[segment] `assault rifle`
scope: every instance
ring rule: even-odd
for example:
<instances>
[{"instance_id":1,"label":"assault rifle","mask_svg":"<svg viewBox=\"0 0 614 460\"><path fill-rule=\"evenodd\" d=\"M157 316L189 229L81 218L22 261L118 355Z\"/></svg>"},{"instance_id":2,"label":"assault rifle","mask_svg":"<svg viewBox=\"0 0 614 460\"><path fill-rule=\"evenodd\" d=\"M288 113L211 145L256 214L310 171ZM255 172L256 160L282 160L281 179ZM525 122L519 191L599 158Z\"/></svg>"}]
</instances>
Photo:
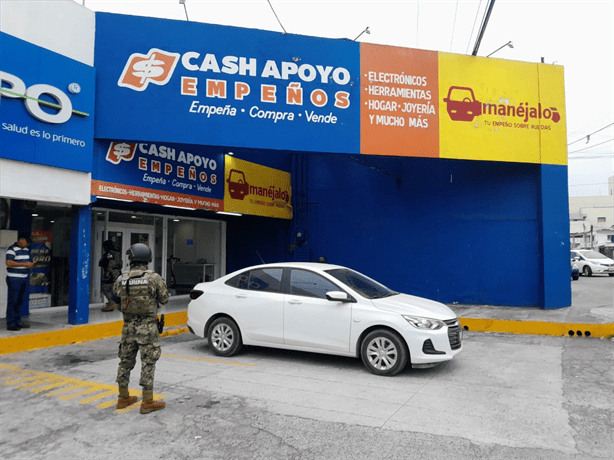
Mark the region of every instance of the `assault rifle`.
<instances>
[{"instance_id":1,"label":"assault rifle","mask_svg":"<svg viewBox=\"0 0 614 460\"><path fill-rule=\"evenodd\" d=\"M165 323L165 316L163 313L160 318L158 320L158 325L157 323L158 330L160 334L164 331L163 330Z\"/></svg>"}]
</instances>

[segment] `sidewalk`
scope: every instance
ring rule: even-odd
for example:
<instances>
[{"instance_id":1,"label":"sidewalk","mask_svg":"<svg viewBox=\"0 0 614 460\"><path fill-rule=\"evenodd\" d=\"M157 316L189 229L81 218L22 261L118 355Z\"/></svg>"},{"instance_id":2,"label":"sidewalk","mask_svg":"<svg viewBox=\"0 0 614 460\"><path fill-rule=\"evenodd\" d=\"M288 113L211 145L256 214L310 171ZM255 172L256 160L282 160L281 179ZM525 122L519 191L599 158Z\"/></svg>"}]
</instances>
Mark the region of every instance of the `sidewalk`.
<instances>
[{"instance_id":1,"label":"sidewalk","mask_svg":"<svg viewBox=\"0 0 614 460\"><path fill-rule=\"evenodd\" d=\"M8 353L55 346L101 339L121 335L123 321L121 312L117 311L105 312L101 311L103 304L90 304L89 323L84 325L72 325L68 323L68 307L57 307L37 309L32 309L28 320L29 328L18 331L7 331L5 319L0 320L0 355ZM167 305L160 312L165 314L165 327L162 337L179 333L188 332L187 325L187 306L189 302L189 295L171 296Z\"/></svg>"},{"instance_id":2,"label":"sidewalk","mask_svg":"<svg viewBox=\"0 0 614 460\"><path fill-rule=\"evenodd\" d=\"M458 316L463 327L467 330L482 332L492 332L577 337L606 338L614 336L614 283L606 278L598 283L608 283L604 294L592 295L588 291L595 286L587 283L581 284L582 279L572 283L572 307L553 310L544 310L540 308L462 305L453 304L449 306ZM29 320L30 328L15 332L6 330L6 320L0 320L0 354L88 341L121 335L122 316L119 311L101 312L102 304L93 304L90 308L89 324L85 325L69 325L67 307L56 307L32 310ZM163 336L187 332L187 306L189 302L189 295L172 296L165 308L165 329Z\"/></svg>"},{"instance_id":3,"label":"sidewalk","mask_svg":"<svg viewBox=\"0 0 614 460\"><path fill-rule=\"evenodd\" d=\"M614 336L614 278L600 276L586 277L582 276L579 280L571 282L572 298L572 305L566 308L547 310L538 308L490 306L484 305L475 306L471 305L448 305L455 311L465 329L482 332L493 332L579 337L605 338Z\"/></svg>"}]
</instances>

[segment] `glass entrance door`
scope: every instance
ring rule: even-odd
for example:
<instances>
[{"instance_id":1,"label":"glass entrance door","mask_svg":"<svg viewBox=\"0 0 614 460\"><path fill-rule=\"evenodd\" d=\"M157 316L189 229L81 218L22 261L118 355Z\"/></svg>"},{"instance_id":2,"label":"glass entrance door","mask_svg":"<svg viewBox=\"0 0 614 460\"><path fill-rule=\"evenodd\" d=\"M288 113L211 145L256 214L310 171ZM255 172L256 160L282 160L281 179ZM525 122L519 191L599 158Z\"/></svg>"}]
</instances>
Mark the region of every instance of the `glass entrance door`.
<instances>
[{"instance_id":1,"label":"glass entrance door","mask_svg":"<svg viewBox=\"0 0 614 460\"><path fill-rule=\"evenodd\" d=\"M132 244L141 243L148 245L152 252L152 261L155 256L155 248L152 243L154 239L154 229L121 227L109 226L108 231L109 238L114 241L116 249L121 253L123 264L122 271L128 270L129 266L129 261L127 253L128 250ZM153 263L149 263L148 269L152 269Z\"/></svg>"},{"instance_id":2,"label":"glass entrance door","mask_svg":"<svg viewBox=\"0 0 614 460\"><path fill-rule=\"evenodd\" d=\"M137 225L125 225L112 223L108 225L106 238L103 225L99 225L96 230L96 246L93 251L96 259L95 269L99 272L93 276L91 300L95 302L103 302L101 290L101 276L100 269L97 264L103 254L102 243L108 239L113 241L115 249L120 253L122 261L122 273L129 269L129 259L126 253L131 245L137 243L142 243L148 245L152 252L152 262L148 264L148 269L152 270L155 257L155 249L154 238L155 232L153 227Z\"/></svg>"}]
</instances>

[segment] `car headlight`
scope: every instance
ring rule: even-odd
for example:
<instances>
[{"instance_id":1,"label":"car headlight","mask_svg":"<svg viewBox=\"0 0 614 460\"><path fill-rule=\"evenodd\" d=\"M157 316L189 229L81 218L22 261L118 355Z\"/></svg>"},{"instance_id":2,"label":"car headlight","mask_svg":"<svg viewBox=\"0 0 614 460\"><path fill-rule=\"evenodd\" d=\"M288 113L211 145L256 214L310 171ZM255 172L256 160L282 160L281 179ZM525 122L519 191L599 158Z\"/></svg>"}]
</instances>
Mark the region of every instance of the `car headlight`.
<instances>
[{"instance_id":1,"label":"car headlight","mask_svg":"<svg viewBox=\"0 0 614 460\"><path fill-rule=\"evenodd\" d=\"M419 329L423 329L436 330L441 328L445 326L445 323L442 321L430 318L413 316L406 315L402 315L404 319L405 319L413 326Z\"/></svg>"}]
</instances>

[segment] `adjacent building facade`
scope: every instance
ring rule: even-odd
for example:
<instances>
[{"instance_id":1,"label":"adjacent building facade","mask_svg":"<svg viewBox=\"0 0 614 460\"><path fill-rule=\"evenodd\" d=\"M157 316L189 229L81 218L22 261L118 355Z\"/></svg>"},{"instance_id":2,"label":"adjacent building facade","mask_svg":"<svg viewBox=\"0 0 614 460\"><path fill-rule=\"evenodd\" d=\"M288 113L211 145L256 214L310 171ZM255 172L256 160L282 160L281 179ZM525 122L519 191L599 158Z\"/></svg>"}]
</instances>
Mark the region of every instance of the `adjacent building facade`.
<instances>
[{"instance_id":1,"label":"adjacent building facade","mask_svg":"<svg viewBox=\"0 0 614 460\"><path fill-rule=\"evenodd\" d=\"M570 226L570 235L572 248L591 248L598 249L606 247L614 247L614 175L608 179L608 185L609 195L599 196L581 196L569 198Z\"/></svg>"}]
</instances>

